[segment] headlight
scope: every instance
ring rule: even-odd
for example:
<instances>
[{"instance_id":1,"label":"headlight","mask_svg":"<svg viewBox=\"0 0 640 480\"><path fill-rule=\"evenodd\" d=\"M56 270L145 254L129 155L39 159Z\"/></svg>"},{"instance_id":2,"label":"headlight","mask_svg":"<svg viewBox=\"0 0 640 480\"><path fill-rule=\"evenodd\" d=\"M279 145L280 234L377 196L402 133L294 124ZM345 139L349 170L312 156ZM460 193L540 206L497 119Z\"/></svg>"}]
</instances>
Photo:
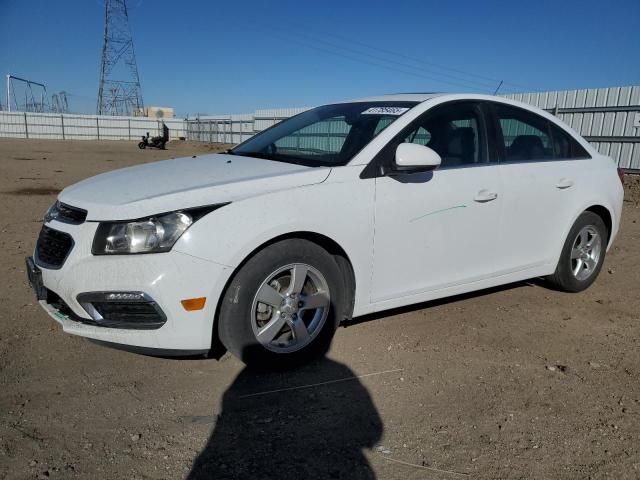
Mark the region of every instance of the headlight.
<instances>
[{"instance_id":1,"label":"headlight","mask_svg":"<svg viewBox=\"0 0 640 480\"><path fill-rule=\"evenodd\" d=\"M181 236L193 222L193 217L186 212L175 212L159 216L130 222L114 222L100 223L93 242L92 251L93 255L116 254L153 253L169 251Z\"/></svg>"},{"instance_id":2,"label":"headlight","mask_svg":"<svg viewBox=\"0 0 640 480\"><path fill-rule=\"evenodd\" d=\"M177 241L192 224L205 215L230 203L222 203L152 216L147 218L130 221L114 222L100 222L93 241L92 250L93 255L158 253L170 251L173 246Z\"/></svg>"}]
</instances>

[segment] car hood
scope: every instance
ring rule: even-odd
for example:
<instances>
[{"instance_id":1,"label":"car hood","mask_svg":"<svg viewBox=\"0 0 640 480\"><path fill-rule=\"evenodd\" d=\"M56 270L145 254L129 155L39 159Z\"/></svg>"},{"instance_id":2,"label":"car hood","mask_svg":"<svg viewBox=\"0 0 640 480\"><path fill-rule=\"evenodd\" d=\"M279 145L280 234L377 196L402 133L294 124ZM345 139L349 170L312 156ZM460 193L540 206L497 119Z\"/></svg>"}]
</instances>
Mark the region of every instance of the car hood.
<instances>
[{"instance_id":1,"label":"car hood","mask_svg":"<svg viewBox=\"0 0 640 480\"><path fill-rule=\"evenodd\" d=\"M310 167L280 162L226 154L212 154L161 161L121 169L91 177L64 189L58 197L61 202L88 210L87 220L117 220L134 219L170 211L233 201L269 192L319 183L327 178L332 169L324 167Z\"/></svg>"}]
</instances>

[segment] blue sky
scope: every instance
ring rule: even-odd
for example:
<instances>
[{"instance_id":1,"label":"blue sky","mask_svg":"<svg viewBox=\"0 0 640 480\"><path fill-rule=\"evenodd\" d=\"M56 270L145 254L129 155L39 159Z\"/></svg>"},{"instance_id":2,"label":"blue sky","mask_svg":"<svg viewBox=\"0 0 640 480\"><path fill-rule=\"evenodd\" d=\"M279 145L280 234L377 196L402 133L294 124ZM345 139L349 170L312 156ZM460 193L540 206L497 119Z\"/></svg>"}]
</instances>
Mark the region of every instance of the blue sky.
<instances>
[{"instance_id":1,"label":"blue sky","mask_svg":"<svg viewBox=\"0 0 640 480\"><path fill-rule=\"evenodd\" d=\"M504 80L503 91L526 91L640 84L640 0L587 1L486 1L346 1L207 1L129 0L129 13L145 104L173 106L179 113L248 113L258 108L309 106L346 98L399 91L493 91ZM101 0L0 0L0 74L10 73L46 83L50 92L64 90L72 94L70 99L72 109L89 111L95 108L103 27L103 4Z\"/></svg>"}]
</instances>

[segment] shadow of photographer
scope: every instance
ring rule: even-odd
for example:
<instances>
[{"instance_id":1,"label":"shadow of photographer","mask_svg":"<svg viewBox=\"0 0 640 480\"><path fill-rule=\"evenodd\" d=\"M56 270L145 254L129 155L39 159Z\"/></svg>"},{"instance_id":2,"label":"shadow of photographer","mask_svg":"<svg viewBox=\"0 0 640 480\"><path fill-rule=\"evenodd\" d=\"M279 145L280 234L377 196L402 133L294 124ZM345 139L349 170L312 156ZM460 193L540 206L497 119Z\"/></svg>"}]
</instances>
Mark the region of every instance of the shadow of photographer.
<instances>
[{"instance_id":1,"label":"shadow of photographer","mask_svg":"<svg viewBox=\"0 0 640 480\"><path fill-rule=\"evenodd\" d=\"M342 364L324 358L294 370L274 372L257 372L246 368L239 374L223 396L222 412L206 445L194 462L188 479L345 479L374 479L375 475L362 450L373 447L380 440L383 430L382 422L367 390L349 368Z\"/></svg>"}]
</instances>

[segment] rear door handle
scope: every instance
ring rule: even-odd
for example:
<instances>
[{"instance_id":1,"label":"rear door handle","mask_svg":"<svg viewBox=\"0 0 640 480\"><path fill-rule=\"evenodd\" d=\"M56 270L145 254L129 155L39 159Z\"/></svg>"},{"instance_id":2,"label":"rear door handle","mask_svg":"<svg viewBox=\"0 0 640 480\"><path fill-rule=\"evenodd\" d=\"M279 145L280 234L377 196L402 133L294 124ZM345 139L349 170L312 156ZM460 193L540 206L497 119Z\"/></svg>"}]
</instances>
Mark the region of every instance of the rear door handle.
<instances>
[{"instance_id":1,"label":"rear door handle","mask_svg":"<svg viewBox=\"0 0 640 480\"><path fill-rule=\"evenodd\" d=\"M478 202L479 203L484 203L492 201L496 199L497 199L498 195L497 193L489 191L485 189L483 189L478 192L474 199L474 201Z\"/></svg>"},{"instance_id":2,"label":"rear door handle","mask_svg":"<svg viewBox=\"0 0 640 480\"><path fill-rule=\"evenodd\" d=\"M561 178L558 183L555 184L555 187L559 189L566 189L572 187L574 184L573 180L566 178Z\"/></svg>"}]
</instances>

